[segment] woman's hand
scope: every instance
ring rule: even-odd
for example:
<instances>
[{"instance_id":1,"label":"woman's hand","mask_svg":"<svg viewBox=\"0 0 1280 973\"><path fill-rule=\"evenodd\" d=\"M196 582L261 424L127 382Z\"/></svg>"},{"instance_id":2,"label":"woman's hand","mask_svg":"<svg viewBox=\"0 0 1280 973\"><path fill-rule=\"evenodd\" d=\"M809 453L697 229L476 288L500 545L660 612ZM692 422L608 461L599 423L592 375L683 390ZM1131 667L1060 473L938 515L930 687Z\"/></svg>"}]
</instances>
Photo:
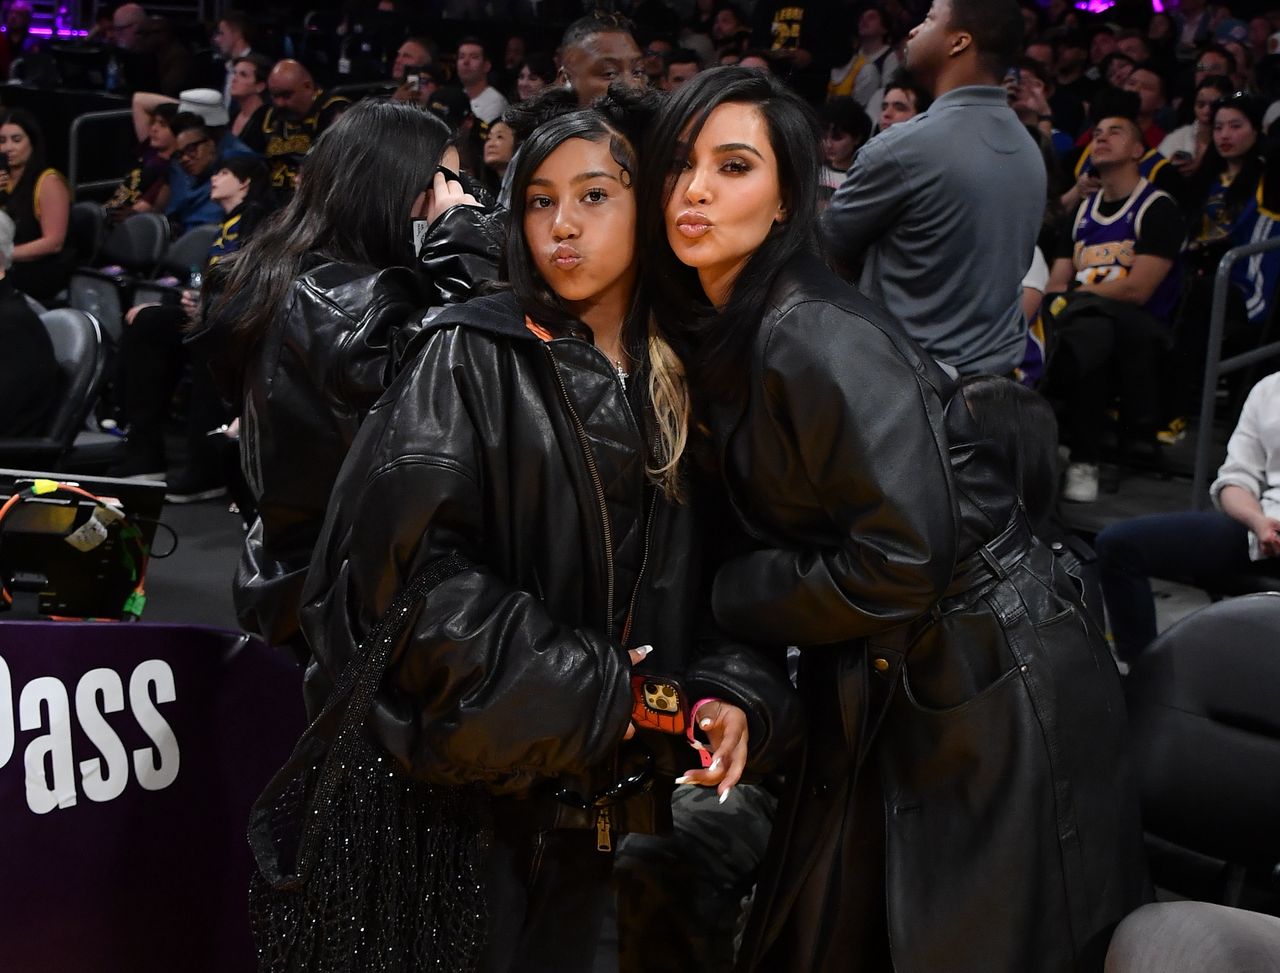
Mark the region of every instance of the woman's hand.
<instances>
[{"instance_id":1,"label":"woman's hand","mask_svg":"<svg viewBox=\"0 0 1280 973\"><path fill-rule=\"evenodd\" d=\"M722 803L727 799L730 791L739 781L745 769L748 753L748 724L746 714L739 707L720 700L711 700L702 704L691 715L710 742L712 757L710 766L702 770L692 770L676 780L677 784L689 783L701 786L715 787Z\"/></svg>"},{"instance_id":2,"label":"woman's hand","mask_svg":"<svg viewBox=\"0 0 1280 973\"><path fill-rule=\"evenodd\" d=\"M457 180L447 179L443 173L437 171L434 177L431 190L427 193L425 218L432 224L447 211L457 205L480 206L479 202L464 189L461 182Z\"/></svg>"},{"instance_id":3,"label":"woman's hand","mask_svg":"<svg viewBox=\"0 0 1280 973\"><path fill-rule=\"evenodd\" d=\"M651 645L644 645L628 651L628 656L632 669L646 658L653 648ZM636 734L636 728L633 722L629 721L623 740L629 740ZM437 178L443 178L438 175Z\"/></svg>"},{"instance_id":4,"label":"woman's hand","mask_svg":"<svg viewBox=\"0 0 1280 973\"><path fill-rule=\"evenodd\" d=\"M1264 557L1271 558L1280 557L1280 520L1262 515L1255 519L1251 526L1252 530L1259 542L1259 552Z\"/></svg>"}]
</instances>

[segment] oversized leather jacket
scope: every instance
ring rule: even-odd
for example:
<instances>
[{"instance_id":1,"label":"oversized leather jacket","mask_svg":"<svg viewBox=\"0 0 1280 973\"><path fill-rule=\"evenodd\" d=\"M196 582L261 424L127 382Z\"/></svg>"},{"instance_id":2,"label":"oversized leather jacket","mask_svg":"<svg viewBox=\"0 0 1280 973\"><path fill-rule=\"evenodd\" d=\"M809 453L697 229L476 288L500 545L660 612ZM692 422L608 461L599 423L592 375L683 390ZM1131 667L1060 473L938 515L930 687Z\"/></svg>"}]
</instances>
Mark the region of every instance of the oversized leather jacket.
<instances>
[{"instance_id":1,"label":"oversized leather jacket","mask_svg":"<svg viewBox=\"0 0 1280 973\"><path fill-rule=\"evenodd\" d=\"M855 955L873 967L884 948L898 973L1016 973L1100 969L1111 928L1144 897L1145 875L1135 789L1127 764L1123 699L1110 653L1051 552L1031 539L1005 458L981 437L954 385L889 316L808 256L791 261L774 283L753 343L747 397L740 409L722 409L713 422L731 506L758 549L728 561L716 575L713 602L716 621L731 634L799 644L800 683L811 731L802 761L788 772L788 796L775 823L773 863L759 882L753 926L743 945L743 966L764 970L844 970Z\"/></svg>"},{"instance_id":2,"label":"oversized leather jacket","mask_svg":"<svg viewBox=\"0 0 1280 973\"><path fill-rule=\"evenodd\" d=\"M431 226L421 248L417 270L401 267L380 270L311 258L284 300L281 315L246 363L235 363L234 388L224 390L230 400L242 403L241 459L246 478L257 501L259 517L249 532L234 583L235 604L242 626L262 634L271 644L298 643L297 613L302 583L336 475L364 415L394 377L401 355L429 309L467 299L479 283L495 278L502 217L460 205L447 211ZM230 326L229 320L207 322L203 339L216 360L217 332ZM234 299L225 317L234 313Z\"/></svg>"},{"instance_id":3,"label":"oversized leather jacket","mask_svg":"<svg viewBox=\"0 0 1280 973\"><path fill-rule=\"evenodd\" d=\"M505 819L531 828L568 827L650 831L669 814L669 778L697 761L683 738L644 731L623 745L631 704L628 648L649 644L655 647L638 671L680 678L691 701L713 695L740 705L748 714L752 770L768 773L799 738L798 709L785 674L754 653L706 633L701 545L691 505L674 505L648 483L644 468L649 442L643 374L625 384L584 332L558 333L549 341L533 333L511 295L501 295L443 310L418 334L419 353L369 413L341 473L307 581L301 623L316 660L308 672L308 698L315 707L402 585L428 566L459 554L468 566L430 591L394 657L370 722L377 737L414 775L441 784L479 782L504 799ZM556 796L558 789L588 800L643 769L649 754L667 781L604 811L578 808Z\"/></svg>"}]
</instances>

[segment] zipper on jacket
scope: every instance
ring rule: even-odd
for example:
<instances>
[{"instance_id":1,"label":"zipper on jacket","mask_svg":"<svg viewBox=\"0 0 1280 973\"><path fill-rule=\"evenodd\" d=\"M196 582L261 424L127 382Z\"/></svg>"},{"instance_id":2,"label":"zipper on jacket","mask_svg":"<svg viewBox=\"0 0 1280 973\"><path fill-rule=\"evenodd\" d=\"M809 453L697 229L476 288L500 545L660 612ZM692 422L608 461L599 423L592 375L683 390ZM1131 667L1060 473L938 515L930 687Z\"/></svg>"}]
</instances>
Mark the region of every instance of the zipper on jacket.
<instances>
[{"instance_id":1,"label":"zipper on jacket","mask_svg":"<svg viewBox=\"0 0 1280 973\"><path fill-rule=\"evenodd\" d=\"M544 344L561 394L568 410L585 457L590 477L594 487L604 535L606 571L606 609L605 628L607 637L613 637L613 611L615 582L611 524L609 519L604 488L585 428L573 405L567 390L559 364L548 345Z\"/></svg>"},{"instance_id":2,"label":"zipper on jacket","mask_svg":"<svg viewBox=\"0 0 1280 973\"><path fill-rule=\"evenodd\" d=\"M611 839L612 831L611 815L609 807L600 807L597 813L596 827L597 833L597 851L602 852L608 852L612 850L612 843Z\"/></svg>"},{"instance_id":3,"label":"zipper on jacket","mask_svg":"<svg viewBox=\"0 0 1280 973\"><path fill-rule=\"evenodd\" d=\"M642 559L629 604L620 643L626 648L630 637L636 604L649 559L653 519L656 513L657 501L660 487L654 485L644 529L644 538L642 550ZM655 454L660 444L660 436L655 434L654 442Z\"/></svg>"}]
</instances>

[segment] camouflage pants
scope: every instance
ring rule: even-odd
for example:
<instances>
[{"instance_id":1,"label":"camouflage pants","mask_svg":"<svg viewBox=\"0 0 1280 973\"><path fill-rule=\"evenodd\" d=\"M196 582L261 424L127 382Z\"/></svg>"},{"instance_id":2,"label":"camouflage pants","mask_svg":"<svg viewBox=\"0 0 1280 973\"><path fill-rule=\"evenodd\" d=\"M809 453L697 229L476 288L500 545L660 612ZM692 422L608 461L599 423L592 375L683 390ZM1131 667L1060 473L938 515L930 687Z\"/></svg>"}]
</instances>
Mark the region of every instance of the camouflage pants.
<instances>
[{"instance_id":1,"label":"camouflage pants","mask_svg":"<svg viewBox=\"0 0 1280 973\"><path fill-rule=\"evenodd\" d=\"M673 833L666 835L626 835L618 844L614 869L616 887L620 973L665 973L695 969L702 973L730 972L758 870L766 849L777 801L763 786L739 785L722 806L713 789L687 785L676 788L672 799Z\"/></svg>"}]
</instances>

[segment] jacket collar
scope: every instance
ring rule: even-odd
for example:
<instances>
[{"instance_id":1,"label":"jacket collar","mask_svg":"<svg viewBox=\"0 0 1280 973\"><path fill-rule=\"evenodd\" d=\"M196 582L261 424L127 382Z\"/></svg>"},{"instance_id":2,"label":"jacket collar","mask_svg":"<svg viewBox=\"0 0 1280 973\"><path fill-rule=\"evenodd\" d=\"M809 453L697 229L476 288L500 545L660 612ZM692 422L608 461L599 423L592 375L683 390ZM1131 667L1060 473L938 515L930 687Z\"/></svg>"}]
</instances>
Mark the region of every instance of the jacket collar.
<instances>
[{"instance_id":1,"label":"jacket collar","mask_svg":"<svg viewBox=\"0 0 1280 973\"><path fill-rule=\"evenodd\" d=\"M993 85L968 85L951 90L934 100L927 111L933 113L944 108L967 107L998 107L1008 110L1008 97L1004 87Z\"/></svg>"}]
</instances>

